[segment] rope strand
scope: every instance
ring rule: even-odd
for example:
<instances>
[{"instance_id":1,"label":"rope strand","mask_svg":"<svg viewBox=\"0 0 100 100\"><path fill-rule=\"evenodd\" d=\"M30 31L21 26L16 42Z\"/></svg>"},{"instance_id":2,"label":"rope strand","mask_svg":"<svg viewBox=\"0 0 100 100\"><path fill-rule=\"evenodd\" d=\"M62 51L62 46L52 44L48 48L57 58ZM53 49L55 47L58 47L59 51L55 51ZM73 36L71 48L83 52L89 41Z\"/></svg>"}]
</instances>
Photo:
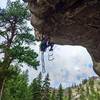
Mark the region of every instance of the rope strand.
<instances>
[{"instance_id":1,"label":"rope strand","mask_svg":"<svg viewBox=\"0 0 100 100\"><path fill-rule=\"evenodd\" d=\"M43 50L42 52L41 50L41 58L42 68L42 72L45 73L46 72L45 67L44 54Z\"/></svg>"}]
</instances>

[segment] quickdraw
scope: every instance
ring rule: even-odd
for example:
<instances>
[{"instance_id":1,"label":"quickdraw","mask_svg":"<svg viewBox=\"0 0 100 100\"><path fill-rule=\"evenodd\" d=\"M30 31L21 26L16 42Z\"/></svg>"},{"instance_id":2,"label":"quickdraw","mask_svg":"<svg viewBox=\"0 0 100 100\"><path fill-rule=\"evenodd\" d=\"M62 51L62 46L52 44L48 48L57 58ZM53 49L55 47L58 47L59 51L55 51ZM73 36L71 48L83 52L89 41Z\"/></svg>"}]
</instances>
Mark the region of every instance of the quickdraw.
<instances>
[{"instance_id":1,"label":"quickdraw","mask_svg":"<svg viewBox=\"0 0 100 100\"><path fill-rule=\"evenodd\" d=\"M49 51L48 56L48 60L50 61L54 60L53 53L53 51Z\"/></svg>"}]
</instances>

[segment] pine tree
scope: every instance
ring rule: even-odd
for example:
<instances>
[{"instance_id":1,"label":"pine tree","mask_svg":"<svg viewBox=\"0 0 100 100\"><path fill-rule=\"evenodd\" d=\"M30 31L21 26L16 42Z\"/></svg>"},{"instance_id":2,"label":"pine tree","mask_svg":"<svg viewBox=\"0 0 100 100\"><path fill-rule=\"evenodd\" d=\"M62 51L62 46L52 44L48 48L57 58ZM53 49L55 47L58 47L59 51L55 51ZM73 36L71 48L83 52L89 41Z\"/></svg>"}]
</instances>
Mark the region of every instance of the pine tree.
<instances>
[{"instance_id":1,"label":"pine tree","mask_svg":"<svg viewBox=\"0 0 100 100\"><path fill-rule=\"evenodd\" d=\"M8 80L7 80L5 84L4 93L2 99L3 100L31 100L30 91L28 85L28 76L26 72L21 74L18 72L17 73L17 74Z\"/></svg>"},{"instance_id":2,"label":"pine tree","mask_svg":"<svg viewBox=\"0 0 100 100\"><path fill-rule=\"evenodd\" d=\"M32 44L34 44L34 38L33 34L30 34L31 29L27 26L27 21L26 21L29 16L29 14L27 8L21 2L20 4L20 0L16 0L18 1L12 2L9 4L7 8L3 9L0 9L0 56L3 55L2 59L0 59L0 97L2 97L3 89L5 82L9 76L13 74L11 67L14 63L15 66L15 63L17 67L19 67L24 63L28 65L29 66L31 66L36 69L36 66L39 65L38 61L36 61L36 59L38 55L31 49L29 45Z\"/></svg>"},{"instance_id":3,"label":"pine tree","mask_svg":"<svg viewBox=\"0 0 100 100\"><path fill-rule=\"evenodd\" d=\"M49 78L49 74L47 74L44 81L43 81L42 94L42 100L49 100L50 98L50 84L49 80L50 82Z\"/></svg>"},{"instance_id":4,"label":"pine tree","mask_svg":"<svg viewBox=\"0 0 100 100\"><path fill-rule=\"evenodd\" d=\"M82 86L80 89L80 100L86 100L86 98L84 94L84 88Z\"/></svg>"},{"instance_id":5,"label":"pine tree","mask_svg":"<svg viewBox=\"0 0 100 100\"><path fill-rule=\"evenodd\" d=\"M37 81L38 80L34 79L31 85L32 96L32 100L39 100L38 97L38 88Z\"/></svg>"},{"instance_id":6,"label":"pine tree","mask_svg":"<svg viewBox=\"0 0 100 100\"><path fill-rule=\"evenodd\" d=\"M90 93L89 89L89 85L87 83L86 85L86 93L87 99L89 97Z\"/></svg>"},{"instance_id":7,"label":"pine tree","mask_svg":"<svg viewBox=\"0 0 100 100\"><path fill-rule=\"evenodd\" d=\"M60 83L58 92L57 96L57 100L63 100L63 92L62 85Z\"/></svg>"},{"instance_id":8,"label":"pine tree","mask_svg":"<svg viewBox=\"0 0 100 100\"><path fill-rule=\"evenodd\" d=\"M97 100L98 98L98 94L95 90L94 85L94 80L92 79L90 79L89 82L90 93L89 94L89 99L92 99Z\"/></svg>"},{"instance_id":9,"label":"pine tree","mask_svg":"<svg viewBox=\"0 0 100 100\"><path fill-rule=\"evenodd\" d=\"M56 100L56 96L55 89L54 89L51 95L51 100Z\"/></svg>"},{"instance_id":10,"label":"pine tree","mask_svg":"<svg viewBox=\"0 0 100 100\"><path fill-rule=\"evenodd\" d=\"M91 79L89 80L89 84L91 92L94 92L94 81L95 80Z\"/></svg>"},{"instance_id":11,"label":"pine tree","mask_svg":"<svg viewBox=\"0 0 100 100\"><path fill-rule=\"evenodd\" d=\"M32 100L41 100L41 96L42 92L41 94L42 90L41 92L42 86L42 74L40 73L37 78L34 79L30 87L31 88L32 96Z\"/></svg>"},{"instance_id":12,"label":"pine tree","mask_svg":"<svg viewBox=\"0 0 100 100\"><path fill-rule=\"evenodd\" d=\"M70 87L68 89L68 100L71 100L72 98L72 91Z\"/></svg>"}]
</instances>

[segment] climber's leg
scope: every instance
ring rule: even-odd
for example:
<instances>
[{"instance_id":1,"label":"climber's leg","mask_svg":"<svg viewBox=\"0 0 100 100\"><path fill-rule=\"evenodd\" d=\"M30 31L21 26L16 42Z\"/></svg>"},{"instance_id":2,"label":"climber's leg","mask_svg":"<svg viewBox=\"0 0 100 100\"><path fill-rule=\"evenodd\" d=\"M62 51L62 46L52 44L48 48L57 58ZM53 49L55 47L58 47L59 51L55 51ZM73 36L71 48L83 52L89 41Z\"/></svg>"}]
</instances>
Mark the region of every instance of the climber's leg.
<instances>
[{"instance_id":1,"label":"climber's leg","mask_svg":"<svg viewBox=\"0 0 100 100\"><path fill-rule=\"evenodd\" d=\"M50 47L49 51L53 51L53 49L54 43L50 43L49 45Z\"/></svg>"}]
</instances>

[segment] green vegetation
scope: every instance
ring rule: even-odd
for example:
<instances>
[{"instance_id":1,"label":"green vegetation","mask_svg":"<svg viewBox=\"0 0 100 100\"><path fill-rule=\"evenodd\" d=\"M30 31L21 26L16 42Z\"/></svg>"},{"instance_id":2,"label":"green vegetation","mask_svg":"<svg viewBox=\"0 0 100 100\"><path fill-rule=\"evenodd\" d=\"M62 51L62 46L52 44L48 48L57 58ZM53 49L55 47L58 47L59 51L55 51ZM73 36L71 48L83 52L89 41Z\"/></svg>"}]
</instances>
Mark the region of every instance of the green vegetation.
<instances>
[{"instance_id":1,"label":"green vegetation","mask_svg":"<svg viewBox=\"0 0 100 100\"><path fill-rule=\"evenodd\" d=\"M2 100L31 100L31 95L30 94L31 92L28 85L28 77L27 72L23 72L22 74L17 73L17 75L10 79L6 81L5 87L3 93Z\"/></svg>"},{"instance_id":2,"label":"green vegetation","mask_svg":"<svg viewBox=\"0 0 100 100\"><path fill-rule=\"evenodd\" d=\"M38 55L30 48L30 44L34 44L34 39L35 41L33 34L30 34L31 29L27 26L27 19L29 16L29 14L26 6L21 3L20 4L20 0L15 1L17 2L12 2L4 9L0 9L0 57L3 57L0 60L0 99L2 98L3 90L5 82L16 73L15 70L16 69L20 68L23 64L25 64L32 67L36 69L37 65L39 65L39 63L36 59Z\"/></svg>"},{"instance_id":3,"label":"green vegetation","mask_svg":"<svg viewBox=\"0 0 100 100\"><path fill-rule=\"evenodd\" d=\"M63 92L62 85L60 83L59 88L57 95L57 100L63 100Z\"/></svg>"},{"instance_id":4,"label":"green vegetation","mask_svg":"<svg viewBox=\"0 0 100 100\"><path fill-rule=\"evenodd\" d=\"M91 78L87 81L85 80L78 86L72 87L66 88L68 89L63 89L61 84L60 84L58 89L55 89L50 87L50 83L49 74L46 75L44 79L43 78L42 73L41 73L33 80L31 84L29 84L28 75L28 71L24 72L21 72L21 67L25 65L25 64L36 69L39 64L39 63L36 59L38 55L30 48L30 44L34 44L35 38L34 40L34 36L30 33L31 29L27 26L27 20L30 15L27 9L27 7L18 0L16 2L12 2L8 7L4 9L0 9L0 55L2 55L0 59L0 100L100 100L100 78L99 80L97 79Z\"/></svg>"},{"instance_id":5,"label":"green vegetation","mask_svg":"<svg viewBox=\"0 0 100 100\"><path fill-rule=\"evenodd\" d=\"M77 86L64 89L62 89L62 85L60 84L58 89L51 88L50 86L49 75L47 74L43 80L43 77L41 73L34 79L30 85L28 83L28 78L27 71L22 73L21 74L19 70L18 70L16 74L15 76L14 74L14 77L6 81L6 82L3 95L2 98L2 100L99 100L100 98L100 79L96 79L90 78L84 85L83 83Z\"/></svg>"}]
</instances>

